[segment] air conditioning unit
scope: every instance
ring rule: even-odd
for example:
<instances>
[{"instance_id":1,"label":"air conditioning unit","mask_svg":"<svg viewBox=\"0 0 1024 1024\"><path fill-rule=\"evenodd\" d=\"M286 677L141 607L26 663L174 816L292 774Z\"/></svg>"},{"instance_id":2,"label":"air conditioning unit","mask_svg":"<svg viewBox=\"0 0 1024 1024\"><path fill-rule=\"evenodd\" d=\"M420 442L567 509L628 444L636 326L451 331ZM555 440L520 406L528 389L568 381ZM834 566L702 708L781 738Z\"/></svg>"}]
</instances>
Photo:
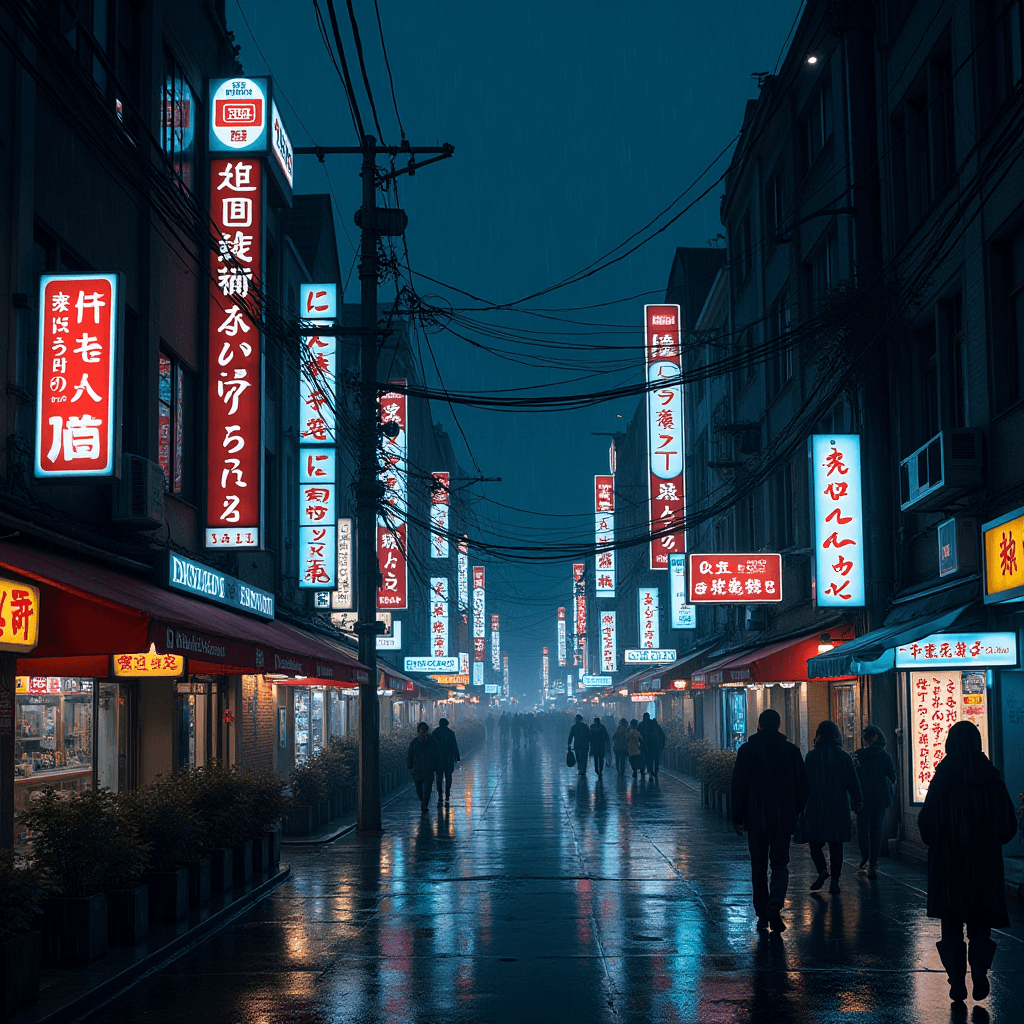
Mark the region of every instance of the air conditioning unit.
<instances>
[{"instance_id":1,"label":"air conditioning unit","mask_svg":"<svg viewBox=\"0 0 1024 1024\"><path fill-rule=\"evenodd\" d=\"M164 499L166 485L163 470L159 465L139 456L125 453L122 457L122 472L120 480L115 483L113 521L140 530L154 530L163 525L165 520Z\"/></svg>"},{"instance_id":2,"label":"air conditioning unit","mask_svg":"<svg viewBox=\"0 0 1024 1024\"><path fill-rule=\"evenodd\" d=\"M938 524L937 533L939 564L939 576L943 578L958 575L974 574L979 568L979 536L977 519L972 517L956 516Z\"/></svg>"},{"instance_id":3,"label":"air conditioning unit","mask_svg":"<svg viewBox=\"0 0 1024 1024\"><path fill-rule=\"evenodd\" d=\"M982 468L981 433L978 429L959 428L942 431L900 463L900 501L902 511L926 512L947 508L953 500L982 487Z\"/></svg>"}]
</instances>

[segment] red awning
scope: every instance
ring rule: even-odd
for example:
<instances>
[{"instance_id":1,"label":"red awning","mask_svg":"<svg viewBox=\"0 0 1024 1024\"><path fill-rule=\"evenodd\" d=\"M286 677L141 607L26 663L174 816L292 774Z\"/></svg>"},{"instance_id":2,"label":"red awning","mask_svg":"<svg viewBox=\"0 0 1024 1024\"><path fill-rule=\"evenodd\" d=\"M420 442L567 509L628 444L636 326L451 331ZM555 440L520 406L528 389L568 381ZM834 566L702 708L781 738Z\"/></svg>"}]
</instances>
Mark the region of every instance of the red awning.
<instances>
[{"instance_id":1,"label":"red awning","mask_svg":"<svg viewBox=\"0 0 1024 1024\"><path fill-rule=\"evenodd\" d=\"M357 683L367 678L365 668L351 655L327 641L278 621L260 621L113 571L52 554L0 543L0 567L39 583L41 595L39 642L31 657L18 660L19 674L62 674L45 670L63 665L65 675L95 675L96 656L147 650L152 642L158 652L185 655L189 660L189 671L198 674L220 674L278 672L314 677L329 681ZM80 663L74 672L72 662Z\"/></svg>"},{"instance_id":2,"label":"red awning","mask_svg":"<svg viewBox=\"0 0 1024 1024\"><path fill-rule=\"evenodd\" d=\"M807 659L817 655L821 631L792 638L736 654L728 655L693 674L694 682L723 685L751 682L794 682L807 680ZM852 629L846 625L831 627L828 631L834 640L848 639L852 634Z\"/></svg>"}]
</instances>

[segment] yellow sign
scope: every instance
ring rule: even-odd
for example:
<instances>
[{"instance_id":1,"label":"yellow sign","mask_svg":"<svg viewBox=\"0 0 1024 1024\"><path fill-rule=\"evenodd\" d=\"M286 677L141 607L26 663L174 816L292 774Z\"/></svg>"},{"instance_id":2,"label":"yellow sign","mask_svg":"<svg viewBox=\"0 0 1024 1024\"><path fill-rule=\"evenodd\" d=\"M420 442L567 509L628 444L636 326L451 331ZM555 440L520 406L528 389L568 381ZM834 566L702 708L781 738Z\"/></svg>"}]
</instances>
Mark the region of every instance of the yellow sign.
<instances>
[{"instance_id":1,"label":"yellow sign","mask_svg":"<svg viewBox=\"0 0 1024 1024\"><path fill-rule=\"evenodd\" d=\"M23 653L31 651L37 646L38 639L40 598L39 591L36 587L0 578L0 651Z\"/></svg>"},{"instance_id":2,"label":"yellow sign","mask_svg":"<svg viewBox=\"0 0 1024 1024\"><path fill-rule=\"evenodd\" d=\"M1024 510L1019 510L982 526L985 560L985 603L993 603L1024 598Z\"/></svg>"},{"instance_id":3,"label":"yellow sign","mask_svg":"<svg viewBox=\"0 0 1024 1024\"><path fill-rule=\"evenodd\" d=\"M463 688L469 684L469 675L449 674L430 675L429 678L436 682L440 685L449 688Z\"/></svg>"},{"instance_id":4,"label":"yellow sign","mask_svg":"<svg viewBox=\"0 0 1024 1024\"><path fill-rule=\"evenodd\" d=\"M112 656L113 674L117 677L164 677L162 678L179 677L184 673L184 657L170 654L157 654L154 647L150 652L137 654L116 654Z\"/></svg>"}]
</instances>

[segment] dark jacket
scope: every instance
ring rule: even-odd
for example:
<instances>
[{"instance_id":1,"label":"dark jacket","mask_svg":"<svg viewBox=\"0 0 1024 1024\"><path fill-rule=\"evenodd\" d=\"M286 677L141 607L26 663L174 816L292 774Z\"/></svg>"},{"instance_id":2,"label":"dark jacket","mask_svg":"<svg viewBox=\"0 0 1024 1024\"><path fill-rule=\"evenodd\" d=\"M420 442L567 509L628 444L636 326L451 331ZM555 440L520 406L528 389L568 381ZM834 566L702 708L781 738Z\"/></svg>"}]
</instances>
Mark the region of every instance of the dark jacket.
<instances>
[{"instance_id":1,"label":"dark jacket","mask_svg":"<svg viewBox=\"0 0 1024 1024\"><path fill-rule=\"evenodd\" d=\"M806 803L808 792L807 776L800 750L777 730L760 730L739 747L732 776L731 795L731 812L734 825L743 826L749 831L770 835L792 835L796 828L797 817Z\"/></svg>"},{"instance_id":2,"label":"dark jacket","mask_svg":"<svg viewBox=\"0 0 1024 1024\"><path fill-rule=\"evenodd\" d=\"M590 745L590 729L585 722L576 722L572 727L569 734L568 745L573 747L578 757L581 751L586 755Z\"/></svg>"},{"instance_id":3,"label":"dark jacket","mask_svg":"<svg viewBox=\"0 0 1024 1024\"><path fill-rule=\"evenodd\" d=\"M590 752L595 756L606 756L609 750L611 740L608 732L605 726L600 723L595 723L590 729Z\"/></svg>"},{"instance_id":4,"label":"dark jacket","mask_svg":"<svg viewBox=\"0 0 1024 1024\"><path fill-rule=\"evenodd\" d=\"M620 724L611 738L612 749L614 753L626 753L628 746L628 738L629 726Z\"/></svg>"},{"instance_id":5,"label":"dark jacket","mask_svg":"<svg viewBox=\"0 0 1024 1024\"><path fill-rule=\"evenodd\" d=\"M946 918L989 927L1008 927L1010 923L1006 905L1002 845L1011 841L1017 833L1016 813L1006 786L998 772L985 755L979 752L968 756L946 757L939 763L918 818L920 836L928 848L928 884L927 913L929 917Z\"/></svg>"},{"instance_id":6,"label":"dark jacket","mask_svg":"<svg viewBox=\"0 0 1024 1024\"><path fill-rule=\"evenodd\" d=\"M447 726L438 726L433 732L432 737L437 743L440 751L441 763L441 769L449 773L453 771L456 763L461 760L455 733Z\"/></svg>"},{"instance_id":7,"label":"dark jacket","mask_svg":"<svg viewBox=\"0 0 1024 1024\"><path fill-rule=\"evenodd\" d=\"M441 752L437 742L432 736L428 735L425 739L421 740L418 736L413 738L409 746L407 758L407 765L411 772L414 779L418 781L433 780L441 761Z\"/></svg>"},{"instance_id":8,"label":"dark jacket","mask_svg":"<svg viewBox=\"0 0 1024 1024\"><path fill-rule=\"evenodd\" d=\"M809 793L797 839L802 842L849 842L852 838L851 804L855 806L862 804L861 789L852 757L836 742L822 739L818 741L814 748L809 751L804 761L808 781Z\"/></svg>"},{"instance_id":9,"label":"dark jacket","mask_svg":"<svg viewBox=\"0 0 1024 1024\"><path fill-rule=\"evenodd\" d=\"M654 718L640 721L638 728L644 740L644 754L649 757L661 752L666 744L665 734L659 723Z\"/></svg>"},{"instance_id":10,"label":"dark jacket","mask_svg":"<svg viewBox=\"0 0 1024 1024\"><path fill-rule=\"evenodd\" d=\"M892 803L893 787L896 781L896 774L892 759L884 747L884 740L879 740L870 746L860 748L852 755L861 789L864 807L868 810L888 808Z\"/></svg>"}]
</instances>

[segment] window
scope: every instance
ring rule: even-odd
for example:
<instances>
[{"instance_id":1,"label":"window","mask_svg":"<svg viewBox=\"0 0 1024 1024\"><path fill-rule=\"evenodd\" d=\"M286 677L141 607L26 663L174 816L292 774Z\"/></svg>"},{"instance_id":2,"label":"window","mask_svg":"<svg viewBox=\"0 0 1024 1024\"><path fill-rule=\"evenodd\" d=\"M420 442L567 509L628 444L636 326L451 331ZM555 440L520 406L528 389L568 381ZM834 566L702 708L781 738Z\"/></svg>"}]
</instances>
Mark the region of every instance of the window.
<instances>
[{"instance_id":1,"label":"window","mask_svg":"<svg viewBox=\"0 0 1024 1024\"><path fill-rule=\"evenodd\" d=\"M835 231L829 231L813 253L805 268L809 309L813 312L818 309L836 282L836 269L835 265L837 241Z\"/></svg>"},{"instance_id":2,"label":"window","mask_svg":"<svg viewBox=\"0 0 1024 1024\"><path fill-rule=\"evenodd\" d=\"M740 286L747 281L752 268L752 241L751 218L749 207L743 215L733 237L733 245L732 262L737 272L737 279Z\"/></svg>"},{"instance_id":3,"label":"window","mask_svg":"<svg viewBox=\"0 0 1024 1024\"><path fill-rule=\"evenodd\" d=\"M746 500L746 526L748 547L752 551L757 551L762 547L761 540L760 516L758 488L748 494Z\"/></svg>"},{"instance_id":4,"label":"window","mask_svg":"<svg viewBox=\"0 0 1024 1024\"><path fill-rule=\"evenodd\" d=\"M1024 72L1024 18L1022 14L1022 0L989 0L985 5L985 23L980 27L979 36L988 41L988 60L980 62L980 70L987 71L988 113L991 117L1020 85Z\"/></svg>"},{"instance_id":5,"label":"window","mask_svg":"<svg viewBox=\"0 0 1024 1024\"><path fill-rule=\"evenodd\" d=\"M193 444L191 422L194 387L192 377L177 359L162 350L159 356L158 461L164 473L167 491L187 500L191 499L191 448Z\"/></svg>"},{"instance_id":6,"label":"window","mask_svg":"<svg viewBox=\"0 0 1024 1024\"><path fill-rule=\"evenodd\" d=\"M994 247L992 254L992 296L993 312L990 345L990 364L995 412L1002 412L1021 398L1021 386L1024 379L1024 229L1007 241Z\"/></svg>"},{"instance_id":7,"label":"window","mask_svg":"<svg viewBox=\"0 0 1024 1024\"><path fill-rule=\"evenodd\" d=\"M161 122L161 140L164 151L170 159L175 177L190 191L194 186L196 111L194 93L173 55L165 48L164 55L164 94L160 110Z\"/></svg>"},{"instance_id":8,"label":"window","mask_svg":"<svg viewBox=\"0 0 1024 1024\"><path fill-rule=\"evenodd\" d=\"M767 364L767 380L769 399L777 395L793 375L793 349L785 346L790 327L790 311L785 293L775 303L768 319L768 327L771 342Z\"/></svg>"},{"instance_id":9,"label":"window","mask_svg":"<svg viewBox=\"0 0 1024 1024\"><path fill-rule=\"evenodd\" d=\"M821 85L816 89L800 122L800 130L803 168L805 173L810 170L817 158L833 135L832 89L829 69L825 66L820 73L822 77Z\"/></svg>"},{"instance_id":10,"label":"window","mask_svg":"<svg viewBox=\"0 0 1024 1024\"><path fill-rule=\"evenodd\" d=\"M773 173L765 189L764 208L764 215L765 235L770 236L781 228L785 213L784 172L780 165Z\"/></svg>"},{"instance_id":11,"label":"window","mask_svg":"<svg viewBox=\"0 0 1024 1024\"><path fill-rule=\"evenodd\" d=\"M781 551L791 546L795 542L794 522L793 482L791 466L787 465L771 478L774 535L776 548Z\"/></svg>"}]
</instances>

